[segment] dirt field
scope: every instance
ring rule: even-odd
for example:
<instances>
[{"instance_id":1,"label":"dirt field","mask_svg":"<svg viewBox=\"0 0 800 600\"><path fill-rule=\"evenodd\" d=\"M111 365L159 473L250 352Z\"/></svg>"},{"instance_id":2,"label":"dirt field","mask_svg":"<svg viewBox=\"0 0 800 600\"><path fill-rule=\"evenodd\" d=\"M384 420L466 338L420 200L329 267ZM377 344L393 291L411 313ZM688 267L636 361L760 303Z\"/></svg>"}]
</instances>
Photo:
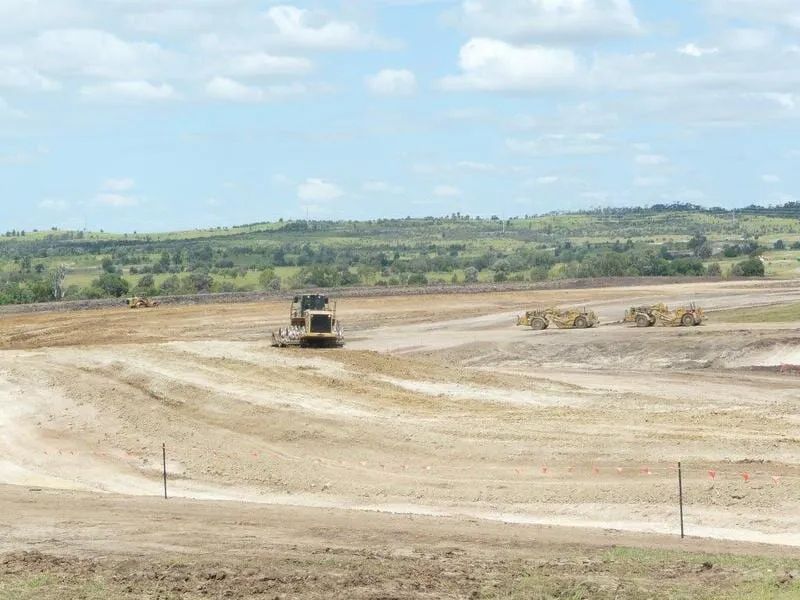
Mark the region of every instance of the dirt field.
<instances>
[{"instance_id":1,"label":"dirt field","mask_svg":"<svg viewBox=\"0 0 800 600\"><path fill-rule=\"evenodd\" d=\"M694 300L709 310L788 304L800 301L800 282L737 282L537 292L347 299L338 306L349 339L345 350L278 350L268 346L269 331L287 321L285 302L4 316L0 326L0 598L95 597L356 597L360 598L653 597L754 597L739 592L791 598L800 593L800 375L800 323L728 324L712 317L704 327L636 329L618 323L627 305ZM516 313L538 304L585 305L595 309L604 325L595 330L535 332L513 326ZM676 462L683 464L687 541L679 542ZM161 442L167 443L170 501L161 501Z\"/></svg>"}]
</instances>

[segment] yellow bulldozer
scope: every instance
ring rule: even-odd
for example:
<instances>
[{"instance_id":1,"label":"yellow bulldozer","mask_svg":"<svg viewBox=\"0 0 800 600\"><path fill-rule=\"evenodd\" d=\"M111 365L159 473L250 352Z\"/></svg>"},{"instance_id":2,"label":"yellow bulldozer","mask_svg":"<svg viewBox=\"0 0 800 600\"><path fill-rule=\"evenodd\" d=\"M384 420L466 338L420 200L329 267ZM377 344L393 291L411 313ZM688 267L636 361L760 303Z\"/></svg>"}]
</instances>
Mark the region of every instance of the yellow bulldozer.
<instances>
[{"instance_id":1,"label":"yellow bulldozer","mask_svg":"<svg viewBox=\"0 0 800 600\"><path fill-rule=\"evenodd\" d=\"M663 302L655 305L647 306L633 307L627 310L624 319L624 323L635 323L637 327L650 327L654 326L677 327L681 326L687 327L700 325L706 318L702 308L697 307L694 303L671 310Z\"/></svg>"},{"instance_id":2,"label":"yellow bulldozer","mask_svg":"<svg viewBox=\"0 0 800 600\"><path fill-rule=\"evenodd\" d=\"M344 345L344 334L342 326L336 316L336 306L331 307L328 297L320 294L295 295L290 310L290 325L272 332L272 346L277 347L340 347Z\"/></svg>"},{"instance_id":3,"label":"yellow bulldozer","mask_svg":"<svg viewBox=\"0 0 800 600\"><path fill-rule=\"evenodd\" d=\"M517 322L517 326L528 326L535 330L543 330L547 329L551 326L555 326L560 329L583 329L596 327L599 323L599 320L594 312L585 310L582 311L574 308L562 310L554 308L547 308L530 311L528 311L523 315L518 316Z\"/></svg>"},{"instance_id":4,"label":"yellow bulldozer","mask_svg":"<svg viewBox=\"0 0 800 600\"><path fill-rule=\"evenodd\" d=\"M128 307L132 309L147 308L153 308L158 306L161 304L156 300L152 300L145 297L141 297L135 296L127 299Z\"/></svg>"}]
</instances>

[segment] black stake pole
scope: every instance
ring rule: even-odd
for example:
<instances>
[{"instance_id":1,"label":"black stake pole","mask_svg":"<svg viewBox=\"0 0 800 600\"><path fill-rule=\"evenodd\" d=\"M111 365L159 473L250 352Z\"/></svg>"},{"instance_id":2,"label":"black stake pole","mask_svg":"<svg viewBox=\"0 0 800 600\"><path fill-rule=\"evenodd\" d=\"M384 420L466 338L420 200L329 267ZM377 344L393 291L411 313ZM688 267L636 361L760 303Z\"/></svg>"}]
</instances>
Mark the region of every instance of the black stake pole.
<instances>
[{"instance_id":1,"label":"black stake pole","mask_svg":"<svg viewBox=\"0 0 800 600\"><path fill-rule=\"evenodd\" d=\"M164 494L164 498L167 499L167 481L166 458L166 452L165 443L162 443L162 448L163 470L163 474Z\"/></svg>"},{"instance_id":2,"label":"black stake pole","mask_svg":"<svg viewBox=\"0 0 800 600\"><path fill-rule=\"evenodd\" d=\"M682 481L682 471L681 462L678 462L678 478L679 496L680 518L681 539L685 539L684 524L683 496Z\"/></svg>"}]
</instances>

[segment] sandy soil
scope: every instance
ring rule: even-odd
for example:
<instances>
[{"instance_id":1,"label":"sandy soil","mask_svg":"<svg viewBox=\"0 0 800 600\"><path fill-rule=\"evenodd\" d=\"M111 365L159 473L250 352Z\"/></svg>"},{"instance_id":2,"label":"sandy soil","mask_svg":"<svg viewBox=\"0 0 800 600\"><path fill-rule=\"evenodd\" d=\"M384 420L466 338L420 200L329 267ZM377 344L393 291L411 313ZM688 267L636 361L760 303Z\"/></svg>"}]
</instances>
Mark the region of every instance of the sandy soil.
<instances>
[{"instance_id":1,"label":"sandy soil","mask_svg":"<svg viewBox=\"0 0 800 600\"><path fill-rule=\"evenodd\" d=\"M560 540L586 541L588 532L622 531L657 545L679 531L676 462L682 460L688 534L710 540L800 547L800 376L779 372L781 364L800 364L800 324L728 325L710 320L704 327L636 329L618 323L627 306L659 301L695 301L709 310L788 303L800 300L800 283L702 283L698 284L477 295L348 299L338 305L349 336L344 350L272 349L268 332L286 320L287 306L270 303L8 316L0 320L0 484L0 503L33 503L37 510L0 518L0 527L14 533L0 543L0 551L97 552L98 537L78 543L58 500L85 521L75 494L113 493L105 507L107 521L126 523L124 498L161 494L161 443L167 443L170 496L200 501L186 506L208 518L225 500L232 517L255 506L289 518L308 510L315 520L382 517L413 537L415 529L399 525L423 518L439 541L463 527L555 527ZM604 325L594 330L537 332L513 326L516 312L541 304L585 305L597 311ZM49 510L64 525L35 544L28 537ZM140 548L132 543L107 547L104 552L135 554ZM163 526L180 538L184 522L171 520ZM179 552L198 552L195 542L186 541Z\"/></svg>"}]
</instances>

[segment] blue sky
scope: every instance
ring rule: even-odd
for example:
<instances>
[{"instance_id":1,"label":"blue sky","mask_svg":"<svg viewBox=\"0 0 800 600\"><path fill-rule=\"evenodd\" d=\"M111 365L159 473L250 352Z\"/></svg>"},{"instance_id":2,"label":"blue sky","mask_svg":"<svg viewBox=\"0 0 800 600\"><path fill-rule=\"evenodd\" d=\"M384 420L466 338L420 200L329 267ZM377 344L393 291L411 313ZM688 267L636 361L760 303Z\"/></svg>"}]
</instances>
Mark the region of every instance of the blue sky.
<instances>
[{"instance_id":1,"label":"blue sky","mask_svg":"<svg viewBox=\"0 0 800 600\"><path fill-rule=\"evenodd\" d=\"M602 206L641 205L676 201L732 207L800 200L800 4L795 0L441 0L254 1L250 0L1 0L0 5L0 229L60 227L144 231L227 225L284 218L369 218L460 213L506 216Z\"/></svg>"}]
</instances>

